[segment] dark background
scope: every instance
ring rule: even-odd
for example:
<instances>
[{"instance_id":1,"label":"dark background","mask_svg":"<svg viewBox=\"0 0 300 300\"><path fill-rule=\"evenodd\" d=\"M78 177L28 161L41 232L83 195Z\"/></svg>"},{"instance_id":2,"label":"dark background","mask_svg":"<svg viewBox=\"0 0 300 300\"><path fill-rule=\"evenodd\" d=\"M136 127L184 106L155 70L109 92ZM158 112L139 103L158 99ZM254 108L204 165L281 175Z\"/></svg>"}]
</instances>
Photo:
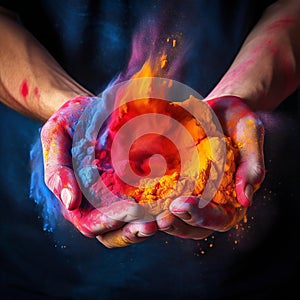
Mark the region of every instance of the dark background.
<instances>
[{"instance_id":1,"label":"dark background","mask_svg":"<svg viewBox=\"0 0 300 300\"><path fill-rule=\"evenodd\" d=\"M254 199L254 204L248 209L248 222L225 233L216 233L205 241L184 240L160 233L143 243L120 249L107 249L95 240L84 237L70 224L61 219L54 232L45 231L40 209L29 195L30 178L29 153L38 136L38 130L42 124L21 115L0 104L0 198L0 235L1 239L0 268L1 298L6 299L126 299L130 298L201 299L264 299L275 295L291 299L291 295L297 292L296 280L299 266L298 226L299 202L299 97L296 91L273 114L260 114L266 128L265 145L266 178ZM17 11L23 23L46 47L72 76L92 92L99 93L117 73L124 69L130 54L132 35L140 19L151 13L168 19L166 30L178 29L194 41L182 71L182 81L198 91L204 96L213 88L232 61L244 38L261 14L266 3L259 1L81 1L70 1L7 1L4 5Z\"/></svg>"}]
</instances>

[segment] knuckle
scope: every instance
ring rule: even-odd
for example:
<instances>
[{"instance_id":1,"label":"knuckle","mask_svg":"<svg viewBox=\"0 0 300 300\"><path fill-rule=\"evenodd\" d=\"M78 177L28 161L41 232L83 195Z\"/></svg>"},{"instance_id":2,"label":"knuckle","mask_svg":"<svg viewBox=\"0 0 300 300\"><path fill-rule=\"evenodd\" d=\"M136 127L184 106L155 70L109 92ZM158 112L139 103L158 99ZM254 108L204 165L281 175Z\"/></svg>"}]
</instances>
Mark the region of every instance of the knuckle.
<instances>
[{"instance_id":1,"label":"knuckle","mask_svg":"<svg viewBox=\"0 0 300 300\"><path fill-rule=\"evenodd\" d=\"M58 176L55 175L57 174L50 172L49 173L45 167L44 178L44 180L47 187L54 193L55 193L55 189L54 187L58 186L60 184Z\"/></svg>"},{"instance_id":2,"label":"knuckle","mask_svg":"<svg viewBox=\"0 0 300 300\"><path fill-rule=\"evenodd\" d=\"M50 131L50 127L49 123L45 123L41 129L41 134L40 132L41 140L43 141L47 140L49 136Z\"/></svg>"},{"instance_id":3,"label":"knuckle","mask_svg":"<svg viewBox=\"0 0 300 300\"><path fill-rule=\"evenodd\" d=\"M95 236L96 235L91 233L91 232L81 229L78 230L82 233L81 234L89 238L94 238Z\"/></svg>"},{"instance_id":4,"label":"knuckle","mask_svg":"<svg viewBox=\"0 0 300 300\"><path fill-rule=\"evenodd\" d=\"M91 229L86 226L85 226L74 224L81 234L85 236L90 238L94 238L96 235L97 234L93 233Z\"/></svg>"},{"instance_id":5,"label":"knuckle","mask_svg":"<svg viewBox=\"0 0 300 300\"><path fill-rule=\"evenodd\" d=\"M136 243L138 240L137 236L135 235L137 234L126 234L122 236L121 235L121 239L125 245L130 245Z\"/></svg>"},{"instance_id":6,"label":"knuckle","mask_svg":"<svg viewBox=\"0 0 300 300\"><path fill-rule=\"evenodd\" d=\"M120 235L110 234L109 233L97 238L105 247L110 248L119 248L128 246L135 243L137 242L135 241L130 240L123 235L119 236Z\"/></svg>"}]
</instances>

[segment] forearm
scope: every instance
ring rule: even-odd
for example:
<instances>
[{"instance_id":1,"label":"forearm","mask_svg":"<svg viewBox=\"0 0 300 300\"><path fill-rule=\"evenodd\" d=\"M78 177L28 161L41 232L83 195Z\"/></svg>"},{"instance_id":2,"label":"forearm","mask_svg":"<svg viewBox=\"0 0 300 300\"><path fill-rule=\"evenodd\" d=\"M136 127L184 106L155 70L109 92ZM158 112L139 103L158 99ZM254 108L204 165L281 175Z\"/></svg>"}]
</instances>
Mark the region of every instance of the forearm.
<instances>
[{"instance_id":1,"label":"forearm","mask_svg":"<svg viewBox=\"0 0 300 300\"><path fill-rule=\"evenodd\" d=\"M241 98L254 110L273 110L299 86L300 80L300 41L299 37L300 27L300 1L297 0L293 1L279 1L267 9L261 19L248 36L233 63L229 69L207 98L213 98L228 95L237 96Z\"/></svg>"},{"instance_id":2,"label":"forearm","mask_svg":"<svg viewBox=\"0 0 300 300\"><path fill-rule=\"evenodd\" d=\"M48 119L64 103L69 99L79 95L91 95L91 93L82 87L65 72L43 46L27 31L23 28L9 12L0 8L0 99L4 104L21 113L30 117L44 121Z\"/></svg>"}]
</instances>

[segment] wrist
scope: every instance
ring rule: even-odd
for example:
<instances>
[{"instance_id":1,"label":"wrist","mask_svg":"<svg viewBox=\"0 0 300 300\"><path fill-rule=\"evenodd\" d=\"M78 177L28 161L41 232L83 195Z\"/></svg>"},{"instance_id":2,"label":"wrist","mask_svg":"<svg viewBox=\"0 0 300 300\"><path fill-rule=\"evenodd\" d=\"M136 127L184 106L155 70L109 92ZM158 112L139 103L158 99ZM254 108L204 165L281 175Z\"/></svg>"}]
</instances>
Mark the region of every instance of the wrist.
<instances>
[{"instance_id":1,"label":"wrist","mask_svg":"<svg viewBox=\"0 0 300 300\"><path fill-rule=\"evenodd\" d=\"M68 101L73 98L80 95L85 96L93 96L93 94L80 85L65 72L60 72L60 68L59 68L54 65L48 67L45 73L34 72L28 76L28 80L23 80L19 90L20 93L14 97L21 97L18 102L22 103L25 110L24 114L28 115L29 117L43 121L47 120L62 106Z\"/></svg>"},{"instance_id":2,"label":"wrist","mask_svg":"<svg viewBox=\"0 0 300 300\"><path fill-rule=\"evenodd\" d=\"M45 92L41 91L40 108L41 108L39 117L43 122L49 118L57 111L67 102L71 99L73 99L79 96L85 96L89 97L94 96L92 93L75 83L68 82L66 85L62 85L61 83L59 87L52 87L49 92Z\"/></svg>"},{"instance_id":3,"label":"wrist","mask_svg":"<svg viewBox=\"0 0 300 300\"><path fill-rule=\"evenodd\" d=\"M209 93L208 98L215 98L225 96L236 96L240 98L254 111L271 111L275 109L299 86L300 80L300 72L298 66L298 61L300 45L297 38L296 31L298 34L295 18L284 15L274 16L270 20L262 22L253 30L244 43L240 51L227 72L213 90ZM288 19L286 22L281 21Z\"/></svg>"}]
</instances>

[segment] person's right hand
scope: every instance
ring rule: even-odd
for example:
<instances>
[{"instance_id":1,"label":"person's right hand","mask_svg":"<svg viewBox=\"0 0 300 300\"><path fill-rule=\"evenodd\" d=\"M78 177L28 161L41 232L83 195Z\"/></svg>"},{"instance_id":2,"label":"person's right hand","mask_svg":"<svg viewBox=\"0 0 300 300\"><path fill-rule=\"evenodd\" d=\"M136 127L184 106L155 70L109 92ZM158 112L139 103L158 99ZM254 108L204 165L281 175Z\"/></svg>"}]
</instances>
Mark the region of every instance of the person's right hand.
<instances>
[{"instance_id":1,"label":"person's right hand","mask_svg":"<svg viewBox=\"0 0 300 300\"><path fill-rule=\"evenodd\" d=\"M216 98L203 100L209 105L216 115L226 136L230 137L238 148L237 167L235 174L235 182L237 199L241 206L240 209L230 205L224 206L211 202L204 206L200 205L201 201L201 197L190 196L184 197L179 197L170 204L169 211L165 212L158 216L157 220L159 229L169 234L185 238L202 239L206 237L215 231L222 232L230 230L244 215L248 206L251 205L254 192L259 188L265 177L264 154L263 150L264 134L264 128L262 123L256 114L240 98L233 96L225 96Z\"/></svg>"},{"instance_id":2,"label":"person's right hand","mask_svg":"<svg viewBox=\"0 0 300 300\"><path fill-rule=\"evenodd\" d=\"M104 245L109 248L118 247L122 247L145 240L148 237L154 234L157 230L157 226L155 221L144 222L138 220L144 216L143 207L131 200L123 200L112 204L106 207L96 208L82 197L82 193L77 182L72 166L71 148L73 135L78 121L83 112L92 99L85 96L79 96L66 102L43 126L41 132L41 139L43 148L44 166L44 174L45 182L48 187L61 202L61 211L65 218L69 221L84 235L90 237L96 237Z\"/></svg>"}]
</instances>

